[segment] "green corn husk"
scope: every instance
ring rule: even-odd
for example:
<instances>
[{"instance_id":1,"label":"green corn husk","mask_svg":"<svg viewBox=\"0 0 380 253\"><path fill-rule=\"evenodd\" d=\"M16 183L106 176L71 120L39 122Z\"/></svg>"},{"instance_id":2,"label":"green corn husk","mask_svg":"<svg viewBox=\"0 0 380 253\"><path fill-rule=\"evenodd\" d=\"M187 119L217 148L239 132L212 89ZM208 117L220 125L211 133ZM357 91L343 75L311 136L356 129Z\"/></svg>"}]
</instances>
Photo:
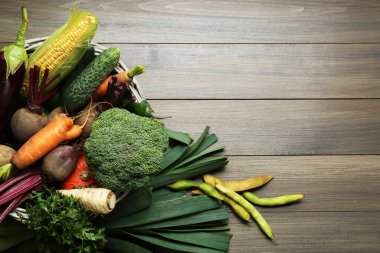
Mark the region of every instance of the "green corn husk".
<instances>
[{"instance_id":1,"label":"green corn husk","mask_svg":"<svg viewBox=\"0 0 380 253\"><path fill-rule=\"evenodd\" d=\"M41 68L41 73L44 73L45 69L49 69L48 83L49 84L45 92L48 92L55 88L63 78L64 78L74 69L81 59L89 46L91 41L94 36L98 26L98 20L96 16L89 12L80 11L76 5L72 10L71 14L66 24L53 33L37 50L33 52L29 59L28 69L36 65ZM29 77L29 72L27 71L25 76L23 85L21 89L21 95L24 97L28 97Z\"/></svg>"}]
</instances>

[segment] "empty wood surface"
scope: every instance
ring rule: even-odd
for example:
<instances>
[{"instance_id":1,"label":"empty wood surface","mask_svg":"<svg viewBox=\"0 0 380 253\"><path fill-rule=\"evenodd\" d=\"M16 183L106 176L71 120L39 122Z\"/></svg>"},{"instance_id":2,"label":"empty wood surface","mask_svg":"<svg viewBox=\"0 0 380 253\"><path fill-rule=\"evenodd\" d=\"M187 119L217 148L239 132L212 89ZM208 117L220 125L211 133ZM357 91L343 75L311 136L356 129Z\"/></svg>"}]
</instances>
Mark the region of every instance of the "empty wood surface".
<instances>
[{"instance_id":1,"label":"empty wood surface","mask_svg":"<svg viewBox=\"0 0 380 253\"><path fill-rule=\"evenodd\" d=\"M219 137L221 145L225 145L230 161L227 167L215 174L226 180L235 180L260 175L273 175L274 179L267 185L257 190L259 196L271 196L290 193L305 193L305 199L294 205L275 208L258 208L272 227L276 241L268 241L254 223L248 225L242 222L232 213L230 226L233 236L230 253L266 252L296 253L333 252L367 253L380 252L380 16L380 2L375 0L361 1L326 0L224 1L181 0L123 1L80 0L81 8L92 11L99 16L100 25L95 40L107 46L121 47L123 61L130 67L140 63L146 67L146 73L138 79L144 94L151 102L158 116L172 116L164 121L171 129L189 132L196 138L207 124ZM28 38L45 37L65 22L74 1L43 0L34 2L24 0L10 1L0 0L0 46L14 39L20 20L20 5L27 5L29 12Z\"/></svg>"},{"instance_id":2,"label":"empty wood surface","mask_svg":"<svg viewBox=\"0 0 380 253\"><path fill-rule=\"evenodd\" d=\"M208 1L198 0L152 0L148 1L134 0L125 1L121 0L80 0L81 6L96 13L99 17L100 23L99 31L96 36L97 41L104 42L150 43L276 43L280 42L293 43L371 43L380 41L380 3L376 0L357 0L353 1L339 0L268 0L264 1L252 0L225 0L221 1L217 0ZM29 37L35 37L48 35L63 24L74 1L48 0L29 1L1 0L3 12L0 17L1 29L0 27L1 40L9 41L13 40L13 34L10 29L16 30L15 23L19 21L19 8L22 3L29 7L30 19Z\"/></svg>"},{"instance_id":3,"label":"empty wood surface","mask_svg":"<svg viewBox=\"0 0 380 253\"><path fill-rule=\"evenodd\" d=\"M341 252L348 253L375 253L379 252L380 231L379 221L380 217L380 212L310 212L294 213L285 212L281 213L264 213L265 218L272 227L275 239L275 242L271 242L261 233L256 224L244 224L232 214L230 219L233 235L230 252L242 253L265 252L276 252L281 253L285 252L294 253L316 252L321 253Z\"/></svg>"},{"instance_id":4,"label":"empty wood surface","mask_svg":"<svg viewBox=\"0 0 380 253\"><path fill-rule=\"evenodd\" d=\"M153 106L159 116L172 116L164 121L169 128L188 132L195 136L199 136L204 126L210 125L212 131L218 134L222 143L226 145L226 154L237 155L289 155L312 154L380 154L380 99L355 99L353 100L211 100L151 100Z\"/></svg>"}]
</instances>

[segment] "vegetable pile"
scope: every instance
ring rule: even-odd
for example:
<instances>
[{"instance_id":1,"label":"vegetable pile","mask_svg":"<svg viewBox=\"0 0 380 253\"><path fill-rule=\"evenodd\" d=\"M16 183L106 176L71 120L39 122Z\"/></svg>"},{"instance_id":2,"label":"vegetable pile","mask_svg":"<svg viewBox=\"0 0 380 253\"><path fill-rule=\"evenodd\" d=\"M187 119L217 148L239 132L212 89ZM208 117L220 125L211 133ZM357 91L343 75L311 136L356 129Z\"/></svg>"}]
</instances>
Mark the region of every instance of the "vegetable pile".
<instances>
[{"instance_id":1,"label":"vegetable pile","mask_svg":"<svg viewBox=\"0 0 380 253\"><path fill-rule=\"evenodd\" d=\"M303 199L302 193L265 198L254 195L250 190L264 185L272 180L273 176L261 176L238 181L225 181L208 173L224 168L228 163L228 158L222 154L224 146L213 146L219 139L207 126L197 140L193 140L188 134L168 129L155 115L148 101L142 99L136 88L134 77L143 74L144 69L140 64L129 70L116 72L120 57L120 48L108 48L97 54L91 43L98 26L98 18L92 13L82 11L75 5L67 22L56 31L28 56L24 46L28 20L26 8L22 7L22 23L15 42L0 51L0 252L7 252L161 252L181 252L214 253L228 252L232 236L228 231L228 213L224 203L230 206L243 222L255 222L270 239L274 238L271 228L254 205L265 206L276 206L289 204ZM190 180L203 175L204 182Z\"/></svg>"}]
</instances>

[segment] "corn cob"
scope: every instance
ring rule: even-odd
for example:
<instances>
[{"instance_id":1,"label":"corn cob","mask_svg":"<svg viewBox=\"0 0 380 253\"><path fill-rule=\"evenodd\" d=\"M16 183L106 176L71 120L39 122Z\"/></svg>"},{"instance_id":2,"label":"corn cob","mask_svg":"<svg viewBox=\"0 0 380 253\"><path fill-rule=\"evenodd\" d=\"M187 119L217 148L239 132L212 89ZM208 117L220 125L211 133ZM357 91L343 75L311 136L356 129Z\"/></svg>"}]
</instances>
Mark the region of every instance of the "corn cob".
<instances>
[{"instance_id":1,"label":"corn cob","mask_svg":"<svg viewBox=\"0 0 380 253\"><path fill-rule=\"evenodd\" d=\"M66 24L53 33L30 57L28 67L30 68L36 65L41 68L41 73L44 73L45 69L49 69L50 71L48 81L49 85L45 92L48 92L57 86L59 82L73 70L84 54L96 32L98 24L98 20L96 16L89 12L82 12L76 7L74 7ZM29 73L25 77L22 88L21 93L23 97L28 97L29 77Z\"/></svg>"}]
</instances>

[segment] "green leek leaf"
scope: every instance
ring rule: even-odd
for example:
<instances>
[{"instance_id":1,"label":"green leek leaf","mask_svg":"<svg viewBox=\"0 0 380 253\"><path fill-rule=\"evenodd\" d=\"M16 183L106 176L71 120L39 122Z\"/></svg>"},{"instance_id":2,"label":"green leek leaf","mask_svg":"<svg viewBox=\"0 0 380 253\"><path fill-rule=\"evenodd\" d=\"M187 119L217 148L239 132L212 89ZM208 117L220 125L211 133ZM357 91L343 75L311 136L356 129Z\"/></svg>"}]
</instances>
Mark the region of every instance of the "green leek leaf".
<instances>
[{"instance_id":1,"label":"green leek leaf","mask_svg":"<svg viewBox=\"0 0 380 253\"><path fill-rule=\"evenodd\" d=\"M219 169L225 166L228 162L227 158L218 157L213 161L207 160L209 161L204 161L185 167L177 170L169 174L165 174L157 176L152 178L152 184L153 190L169 184L176 182L180 180L186 179L204 174L213 170Z\"/></svg>"},{"instance_id":2,"label":"green leek leaf","mask_svg":"<svg viewBox=\"0 0 380 253\"><path fill-rule=\"evenodd\" d=\"M194 245L223 251L228 251L229 245L232 235L228 233L222 232L186 232L182 233L172 232L154 232L154 234L160 237L181 243L186 243Z\"/></svg>"},{"instance_id":3,"label":"green leek leaf","mask_svg":"<svg viewBox=\"0 0 380 253\"><path fill-rule=\"evenodd\" d=\"M151 189L147 188L143 188L130 192L124 199L117 203L114 210L109 214L103 217L98 218L94 221L97 223L103 224L108 222L112 220L116 220L122 217L124 217L136 212L144 209L149 207L152 203L152 193Z\"/></svg>"},{"instance_id":4,"label":"green leek leaf","mask_svg":"<svg viewBox=\"0 0 380 253\"><path fill-rule=\"evenodd\" d=\"M182 233L191 232L225 232L231 230L226 226L221 226L219 227L213 227L207 228L209 227L199 228L188 228L180 229L182 228L174 229L155 229L154 231L172 232Z\"/></svg>"},{"instance_id":5,"label":"green leek leaf","mask_svg":"<svg viewBox=\"0 0 380 253\"><path fill-rule=\"evenodd\" d=\"M184 160L180 163L174 167L173 168L172 170L176 170L174 169L179 168L189 163L197 160L207 155L213 154L214 153L219 152L224 150L224 146L220 146L222 147L218 147L199 153Z\"/></svg>"},{"instance_id":6,"label":"green leek leaf","mask_svg":"<svg viewBox=\"0 0 380 253\"><path fill-rule=\"evenodd\" d=\"M183 154L186 150L187 150L188 146L182 145L176 145L176 146L168 150L164 157L163 163L163 167L161 171L165 170L167 168L172 164L178 160Z\"/></svg>"},{"instance_id":7,"label":"green leek leaf","mask_svg":"<svg viewBox=\"0 0 380 253\"><path fill-rule=\"evenodd\" d=\"M187 147L186 151L183 153L181 157L180 157L166 169L168 169L170 170L171 168L179 163L190 156L202 143L203 141L206 137L209 131L210 127L208 125L204 130L201 135L191 146Z\"/></svg>"},{"instance_id":8,"label":"green leek leaf","mask_svg":"<svg viewBox=\"0 0 380 253\"><path fill-rule=\"evenodd\" d=\"M169 138L177 141L187 145L190 145L193 140L190 136L189 134L176 131L168 129L168 132Z\"/></svg>"},{"instance_id":9,"label":"green leek leaf","mask_svg":"<svg viewBox=\"0 0 380 253\"><path fill-rule=\"evenodd\" d=\"M129 234L134 237L152 244L154 244L160 247L183 252L187 252L208 253L218 253L227 252L225 251L217 250L198 246L190 245L191 244L180 243L173 241L155 237L156 236L144 235L143 235Z\"/></svg>"},{"instance_id":10,"label":"green leek leaf","mask_svg":"<svg viewBox=\"0 0 380 253\"><path fill-rule=\"evenodd\" d=\"M205 137L201 144L196 148L192 154L192 156L196 155L202 152L211 146L218 141L218 137L214 134L212 134L210 135Z\"/></svg>"},{"instance_id":11,"label":"green leek leaf","mask_svg":"<svg viewBox=\"0 0 380 253\"><path fill-rule=\"evenodd\" d=\"M136 252L141 253L151 253L153 252L141 246L131 242L124 240L114 238L110 237L107 237L107 244L105 248L107 250L111 250L112 252L121 253L132 253Z\"/></svg>"},{"instance_id":12,"label":"green leek leaf","mask_svg":"<svg viewBox=\"0 0 380 253\"><path fill-rule=\"evenodd\" d=\"M185 195L185 191L172 191L166 188L162 188L153 192L153 201L156 203L162 201L166 201L181 198L187 198L189 197Z\"/></svg>"},{"instance_id":13,"label":"green leek leaf","mask_svg":"<svg viewBox=\"0 0 380 253\"><path fill-rule=\"evenodd\" d=\"M220 203L204 195L205 196L193 196L154 203L147 209L142 210L138 212L114 221L107 222L104 226L108 229L113 228L121 228L134 227L168 219L179 217L208 210L213 209L220 207Z\"/></svg>"},{"instance_id":14,"label":"green leek leaf","mask_svg":"<svg viewBox=\"0 0 380 253\"><path fill-rule=\"evenodd\" d=\"M158 222L140 226L136 229L146 229L150 230L152 229L175 228L182 228L186 226L197 224L201 224L211 222L217 222L221 221L219 226L226 225L224 221L228 219L228 214L225 208L219 208L205 211L180 217L181 218L176 218L167 220L159 221Z\"/></svg>"}]
</instances>

